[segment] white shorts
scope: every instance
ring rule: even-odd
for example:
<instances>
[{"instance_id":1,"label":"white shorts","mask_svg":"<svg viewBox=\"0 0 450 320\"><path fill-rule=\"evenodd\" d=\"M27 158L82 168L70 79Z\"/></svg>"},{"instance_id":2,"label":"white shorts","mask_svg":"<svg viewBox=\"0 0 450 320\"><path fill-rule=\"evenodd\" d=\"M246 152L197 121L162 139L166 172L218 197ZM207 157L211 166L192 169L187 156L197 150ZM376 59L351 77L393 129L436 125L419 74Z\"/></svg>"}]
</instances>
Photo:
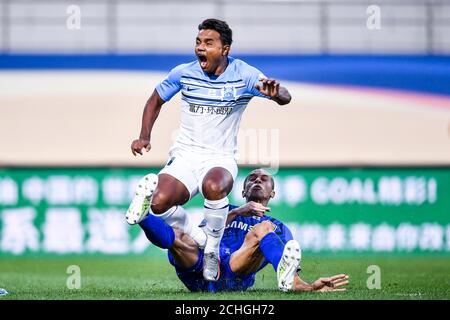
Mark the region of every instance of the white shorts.
<instances>
[{"instance_id":1,"label":"white shorts","mask_svg":"<svg viewBox=\"0 0 450 320\"><path fill-rule=\"evenodd\" d=\"M235 182L238 171L237 163L234 157L226 157L214 155L200 155L184 151L178 150L171 153L170 158L166 165L159 173L169 174L184 184L190 194L190 198L194 197L199 191L202 195L202 183L205 176L209 170L215 167L220 167L229 171Z\"/></svg>"}]
</instances>

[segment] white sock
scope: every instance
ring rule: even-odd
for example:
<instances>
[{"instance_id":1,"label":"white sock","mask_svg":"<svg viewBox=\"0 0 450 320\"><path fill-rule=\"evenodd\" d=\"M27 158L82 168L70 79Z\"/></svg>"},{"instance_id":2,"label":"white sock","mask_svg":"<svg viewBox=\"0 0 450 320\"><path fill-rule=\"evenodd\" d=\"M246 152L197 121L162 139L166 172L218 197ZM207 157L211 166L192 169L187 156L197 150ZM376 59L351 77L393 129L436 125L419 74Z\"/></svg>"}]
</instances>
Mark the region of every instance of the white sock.
<instances>
[{"instance_id":1,"label":"white sock","mask_svg":"<svg viewBox=\"0 0 450 320\"><path fill-rule=\"evenodd\" d=\"M205 232L198 226L194 224L192 220L189 216L184 208L180 206L174 206L162 214L158 215L154 214L149 209L149 213L161 218L169 225L172 227L175 227L181 230L185 233L189 235L200 247L205 247L207 239Z\"/></svg>"},{"instance_id":2,"label":"white sock","mask_svg":"<svg viewBox=\"0 0 450 320\"><path fill-rule=\"evenodd\" d=\"M204 209L206 222L206 226L204 228L207 236L207 240L205 249L205 253L214 252L218 254L219 252L220 241L221 241L223 235L227 217L228 213L228 207L229 203L228 196L224 198L219 200L211 200L205 199L204 204Z\"/></svg>"}]
</instances>

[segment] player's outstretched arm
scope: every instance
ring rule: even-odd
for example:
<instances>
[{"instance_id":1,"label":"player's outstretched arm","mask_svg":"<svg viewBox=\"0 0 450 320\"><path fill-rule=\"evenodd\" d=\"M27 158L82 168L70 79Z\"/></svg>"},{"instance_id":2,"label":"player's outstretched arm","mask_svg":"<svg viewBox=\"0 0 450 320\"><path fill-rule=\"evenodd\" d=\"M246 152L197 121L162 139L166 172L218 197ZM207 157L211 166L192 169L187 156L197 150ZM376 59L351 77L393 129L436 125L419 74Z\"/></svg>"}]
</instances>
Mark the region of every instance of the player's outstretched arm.
<instances>
[{"instance_id":1,"label":"player's outstretched arm","mask_svg":"<svg viewBox=\"0 0 450 320\"><path fill-rule=\"evenodd\" d=\"M259 80L262 82L262 86L258 84L254 87L258 90L265 95L271 97L272 100L276 102L280 105L288 104L291 100L291 95L285 87L281 86L279 82L274 79L266 78Z\"/></svg>"},{"instance_id":2,"label":"player's outstretched arm","mask_svg":"<svg viewBox=\"0 0 450 320\"><path fill-rule=\"evenodd\" d=\"M302 291L330 292L342 291L346 290L345 286L349 283L349 276L345 274L334 275L336 276L327 277L319 278L319 279L310 284L304 281L297 275L295 276L294 281L294 286L293 291L299 292Z\"/></svg>"},{"instance_id":3,"label":"player's outstretched arm","mask_svg":"<svg viewBox=\"0 0 450 320\"><path fill-rule=\"evenodd\" d=\"M131 145L131 151L135 157L138 153L142 155L142 149L144 149L148 152L151 148L150 139L153 126L158 116L162 106L165 102L159 95L155 89L147 102L144 109L142 119L142 124L139 139L134 140Z\"/></svg>"}]
</instances>

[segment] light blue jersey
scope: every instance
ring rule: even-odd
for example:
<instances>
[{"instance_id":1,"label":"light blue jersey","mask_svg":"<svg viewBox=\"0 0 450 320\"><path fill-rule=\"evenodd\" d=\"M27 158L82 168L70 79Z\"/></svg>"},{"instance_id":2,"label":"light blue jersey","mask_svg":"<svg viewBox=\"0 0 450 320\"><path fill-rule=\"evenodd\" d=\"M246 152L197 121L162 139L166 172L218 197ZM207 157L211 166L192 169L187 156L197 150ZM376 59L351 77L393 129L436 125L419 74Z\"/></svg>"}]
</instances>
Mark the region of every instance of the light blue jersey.
<instances>
[{"instance_id":1,"label":"light blue jersey","mask_svg":"<svg viewBox=\"0 0 450 320\"><path fill-rule=\"evenodd\" d=\"M257 96L269 98L258 91L255 86L264 76L261 71L249 65L241 60L228 57L228 65L225 71L219 76L210 76L202 70L197 60L190 63L180 65L174 68L163 81L156 86L157 92L164 101L169 101L177 92L181 91L182 111L180 131L176 141L171 151L179 149L198 154L212 154L237 158L237 135L242 114L252 97Z\"/></svg>"}]
</instances>

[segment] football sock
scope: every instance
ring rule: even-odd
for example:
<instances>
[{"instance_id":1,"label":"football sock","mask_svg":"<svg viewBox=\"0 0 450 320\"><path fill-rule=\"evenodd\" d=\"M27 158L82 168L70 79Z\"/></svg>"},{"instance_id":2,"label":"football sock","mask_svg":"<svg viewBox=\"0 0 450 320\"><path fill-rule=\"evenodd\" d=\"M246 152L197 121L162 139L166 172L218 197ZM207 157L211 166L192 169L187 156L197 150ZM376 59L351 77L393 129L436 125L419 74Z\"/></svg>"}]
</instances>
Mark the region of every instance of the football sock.
<instances>
[{"instance_id":1,"label":"football sock","mask_svg":"<svg viewBox=\"0 0 450 320\"><path fill-rule=\"evenodd\" d=\"M285 244L284 244L279 236L273 232L269 232L268 234L263 237L260 241L259 247L267 261L272 264L275 270L276 271L283 254Z\"/></svg>"},{"instance_id":2,"label":"football sock","mask_svg":"<svg viewBox=\"0 0 450 320\"><path fill-rule=\"evenodd\" d=\"M146 235L147 239L155 245L163 249L167 249L171 248L175 239L175 234L172 227L167 224L164 220L150 213L146 218L139 223L140 227L142 228Z\"/></svg>"},{"instance_id":3,"label":"football sock","mask_svg":"<svg viewBox=\"0 0 450 320\"><path fill-rule=\"evenodd\" d=\"M181 230L185 233L189 235L200 247L204 247L207 239L206 235L201 228L197 225L195 225L189 215L183 207L179 206L174 206L162 214L155 216L160 218L166 222L169 226L177 228ZM155 215L149 209L149 215Z\"/></svg>"},{"instance_id":4,"label":"football sock","mask_svg":"<svg viewBox=\"0 0 450 320\"><path fill-rule=\"evenodd\" d=\"M224 198L219 200L211 200L205 199L204 204L204 210L206 222L204 229L207 236L207 240L205 248L205 253L214 252L218 254L220 242L223 235L225 225L228 214L229 208L229 203L228 196Z\"/></svg>"}]
</instances>

